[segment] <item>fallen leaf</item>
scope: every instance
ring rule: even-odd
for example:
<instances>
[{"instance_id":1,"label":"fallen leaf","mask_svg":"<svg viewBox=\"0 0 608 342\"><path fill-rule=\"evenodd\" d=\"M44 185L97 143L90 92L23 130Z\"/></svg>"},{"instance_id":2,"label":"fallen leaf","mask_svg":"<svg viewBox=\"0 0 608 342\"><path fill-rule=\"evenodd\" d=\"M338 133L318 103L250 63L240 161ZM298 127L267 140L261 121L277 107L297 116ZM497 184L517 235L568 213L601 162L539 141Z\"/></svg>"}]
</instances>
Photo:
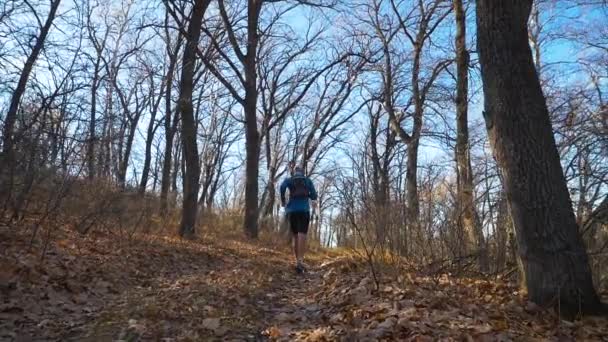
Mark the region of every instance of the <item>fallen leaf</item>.
<instances>
[{"instance_id":1,"label":"fallen leaf","mask_svg":"<svg viewBox=\"0 0 608 342\"><path fill-rule=\"evenodd\" d=\"M270 337L273 338L277 338L281 336L281 332L279 328L275 326L272 327L266 330L266 334Z\"/></svg>"},{"instance_id":2,"label":"fallen leaf","mask_svg":"<svg viewBox=\"0 0 608 342\"><path fill-rule=\"evenodd\" d=\"M202 324L203 328L214 331L220 328L220 319L218 318L207 318L203 320Z\"/></svg>"},{"instance_id":3,"label":"fallen leaf","mask_svg":"<svg viewBox=\"0 0 608 342\"><path fill-rule=\"evenodd\" d=\"M281 321L282 322L290 320L290 315L284 312L281 313L274 317L277 321Z\"/></svg>"},{"instance_id":4,"label":"fallen leaf","mask_svg":"<svg viewBox=\"0 0 608 342\"><path fill-rule=\"evenodd\" d=\"M481 324L473 326L473 330L474 329L476 333L483 334L491 332L493 329L491 325L486 323L482 324Z\"/></svg>"}]
</instances>

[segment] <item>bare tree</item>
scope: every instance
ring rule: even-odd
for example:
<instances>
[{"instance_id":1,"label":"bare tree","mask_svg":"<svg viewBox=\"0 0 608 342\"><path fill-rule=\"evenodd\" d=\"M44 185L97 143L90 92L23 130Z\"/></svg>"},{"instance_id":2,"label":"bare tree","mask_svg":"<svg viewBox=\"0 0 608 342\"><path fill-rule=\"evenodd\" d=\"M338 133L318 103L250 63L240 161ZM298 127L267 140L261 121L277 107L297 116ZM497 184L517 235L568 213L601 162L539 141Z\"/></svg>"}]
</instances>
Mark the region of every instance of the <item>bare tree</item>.
<instances>
[{"instance_id":1,"label":"bare tree","mask_svg":"<svg viewBox=\"0 0 608 342\"><path fill-rule=\"evenodd\" d=\"M95 51L95 55L91 56L93 63L93 74L91 82L90 109L89 127L87 149L88 176L90 180L97 176L96 162L96 154L95 150L97 137L96 135L97 125L97 103L98 91L101 85L102 77L102 72L104 68L103 61L104 63L103 54L111 31L107 25L101 37L98 37L97 29L92 17L95 15L95 10L96 6L92 6L87 0L86 26L88 37Z\"/></svg>"},{"instance_id":2,"label":"bare tree","mask_svg":"<svg viewBox=\"0 0 608 342\"><path fill-rule=\"evenodd\" d=\"M176 132L178 127L179 115L173 111L172 104L172 99L173 81L178 59L179 52L183 43L183 34L178 33L175 43L172 42L169 27L169 14L166 13L164 31L165 35L166 53L168 60L168 66L165 77L166 81L164 102L165 106L164 126L165 138L165 142L161 181L160 202L160 212L162 216L166 213L168 205L168 195L171 183L171 169L173 158L173 146Z\"/></svg>"},{"instance_id":3,"label":"bare tree","mask_svg":"<svg viewBox=\"0 0 608 342\"><path fill-rule=\"evenodd\" d=\"M151 100L150 95L143 88L143 84L148 75L142 74L134 77L134 83L130 87L129 91L126 95L116 82L114 88L118 95L119 101L123 111L123 118L121 118L118 140L118 159L117 178L119 186L123 189L126 185L126 177L137 126L142 115Z\"/></svg>"},{"instance_id":4,"label":"bare tree","mask_svg":"<svg viewBox=\"0 0 608 342\"><path fill-rule=\"evenodd\" d=\"M532 5L532 0L516 2L477 1L477 42L484 86L485 108L484 116L491 144L503 176L503 182L517 237L519 252L524 264L528 293L531 300L541 305L557 305L563 314L570 316L580 313L595 313L604 309L594 288L587 254L577 227L559 157L555 144L548 112L528 42L527 24Z\"/></svg>"},{"instance_id":5,"label":"bare tree","mask_svg":"<svg viewBox=\"0 0 608 342\"><path fill-rule=\"evenodd\" d=\"M159 89L156 89L155 76L151 66L147 66L146 65L149 83L149 98L153 100L149 100L150 119L146 133L145 154L139 189L140 194L144 194L146 190L150 173L152 154L152 146L154 139L155 133L159 126L160 126L156 119L157 115L166 85L166 79L163 79ZM156 90L159 93L155 94Z\"/></svg>"},{"instance_id":6,"label":"bare tree","mask_svg":"<svg viewBox=\"0 0 608 342\"><path fill-rule=\"evenodd\" d=\"M391 0L391 5L398 22L398 26L412 46L413 50L411 77L412 93L410 102L413 106L413 114L411 115L413 120L412 133L408 134L402 127L402 122L406 117L406 111L399 113L392 100L387 101L392 95L394 85L390 76L392 72L389 67L392 63L391 59L386 59L386 46L384 50L386 69L384 79L384 91L385 105L392 127L402 141L408 144L408 153L406 174L407 200L409 224L413 229L417 229L419 221L419 200L417 186L418 151L420 144L420 138L422 130L426 99L430 90L438 76L451 62L450 60L439 61L434 65L426 78L422 77L421 68L423 53L423 48L437 28L450 12L451 7L446 7L443 1L435 0L427 2L421 1L416 4L406 17L401 14L401 4ZM412 12L417 12L414 30L410 25ZM391 38L386 35L383 39L383 45L388 46Z\"/></svg>"},{"instance_id":7,"label":"bare tree","mask_svg":"<svg viewBox=\"0 0 608 342\"><path fill-rule=\"evenodd\" d=\"M225 173L231 170L226 164L230 154L231 147L238 141L241 131L235 123L230 114L233 108L234 102L230 101L224 106L222 106L221 96L217 96L218 90L213 88L210 98L205 100L208 104L207 108L209 115L202 122L203 128L202 132L203 141L201 151L201 191L199 199L199 211L211 210L215 200L215 196Z\"/></svg>"},{"instance_id":8,"label":"bare tree","mask_svg":"<svg viewBox=\"0 0 608 342\"><path fill-rule=\"evenodd\" d=\"M457 32L455 40L456 46L457 81L456 110L457 129L456 148L458 198L457 201L458 229L466 235L464 243L466 254L476 251L479 255L480 266L483 271L488 271L488 259L481 223L478 218L474 201L474 194L473 177L470 158L469 136L468 129L468 78L469 56L466 46L466 14L461 0L453 0Z\"/></svg>"},{"instance_id":9,"label":"bare tree","mask_svg":"<svg viewBox=\"0 0 608 342\"><path fill-rule=\"evenodd\" d=\"M5 117L3 131L3 153L6 162L2 162L4 166L11 165L14 140L14 128L18 113L19 106L23 95L26 89L27 83L33 68L43 48L46 39L52 27L61 0L50 0L49 8L49 12L44 23L42 23L37 11L29 1L24 1L26 6L30 8L38 23L40 31L21 71L19 79L11 98L9 107Z\"/></svg>"},{"instance_id":10,"label":"bare tree","mask_svg":"<svg viewBox=\"0 0 608 342\"><path fill-rule=\"evenodd\" d=\"M197 213L197 205L199 186L200 169L197 142L196 123L195 123L193 103L194 71L197 58L197 52L204 15L209 5L210 0L196 0L193 6L188 28L186 39L186 45L184 49L183 62L180 85L180 94L178 102L182 124L181 138L184 150L185 169L184 180L184 195L182 215L179 232L181 237L190 238L194 238Z\"/></svg>"},{"instance_id":11,"label":"bare tree","mask_svg":"<svg viewBox=\"0 0 608 342\"><path fill-rule=\"evenodd\" d=\"M208 29L204 30L220 59L214 62L211 57L200 54L205 65L209 70L226 88L233 97L243 108L244 115L246 160L245 207L244 228L246 235L252 238L257 238L258 233L259 189L259 163L261 148L261 139L264 133L260 133L258 126L258 111L259 83L258 66L261 38L270 33L274 24L283 15L292 10L295 6L289 6L285 9L281 9L280 3L271 5L277 9L278 15L270 15L266 28L262 27L262 8L266 2L262 0L249 0L242 15L237 5L231 8L227 7L223 1L219 1L219 20L226 31L224 41ZM290 99L281 110L277 120L267 125L266 129L270 129L289 113L303 97L314 82L323 72L341 61L345 56L334 61L324 68L315 71L312 75L300 80L305 86L300 90L297 95ZM222 68L228 69L227 74L222 72ZM285 65L291 65L290 57ZM309 48L304 44L304 52ZM224 43L228 44L228 48L224 48ZM298 57L297 51L293 56ZM218 62L224 63L221 67ZM238 82L230 80L235 78Z\"/></svg>"}]
</instances>

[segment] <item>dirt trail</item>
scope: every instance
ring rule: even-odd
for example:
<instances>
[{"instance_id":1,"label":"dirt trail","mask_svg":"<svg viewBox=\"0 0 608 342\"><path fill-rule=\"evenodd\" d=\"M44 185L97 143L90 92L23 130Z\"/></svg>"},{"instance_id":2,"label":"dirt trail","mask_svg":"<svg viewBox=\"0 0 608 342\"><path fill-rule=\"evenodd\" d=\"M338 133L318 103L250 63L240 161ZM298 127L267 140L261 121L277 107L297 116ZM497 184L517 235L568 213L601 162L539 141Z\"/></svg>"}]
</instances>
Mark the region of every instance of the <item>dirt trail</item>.
<instances>
[{"instance_id":1,"label":"dirt trail","mask_svg":"<svg viewBox=\"0 0 608 342\"><path fill-rule=\"evenodd\" d=\"M326 269L321 263L325 260L317 258L310 263L308 271L301 275L296 274L289 253L245 244L212 247L222 258L209 261L200 272L177 272L146 281L144 286L138 286L117 296L106 308L98 319L76 333L64 337L75 340L101 341L121 339L126 341L181 340L228 340L232 341L303 340L313 338L322 331L326 337L329 330L325 325L329 308L320 305L317 300Z\"/></svg>"},{"instance_id":2,"label":"dirt trail","mask_svg":"<svg viewBox=\"0 0 608 342\"><path fill-rule=\"evenodd\" d=\"M608 319L591 317L575 322L560 321L555 315L532 304L511 284L497 280L454 278L447 274L427 276L400 270L396 274L382 271L378 287L374 286L366 263L343 252L309 253L309 273L296 275L291 256L283 241L248 241L208 235L196 241L183 241L173 237L148 235L125 240L109 233L79 237L68 231L59 233L49 246L43 263L40 258L40 244L29 250L29 235L15 230L0 230L0 341L304 341L358 341L381 340L420 341L536 341L571 340L608 341Z\"/></svg>"},{"instance_id":3,"label":"dirt trail","mask_svg":"<svg viewBox=\"0 0 608 342\"><path fill-rule=\"evenodd\" d=\"M308 268L308 272L302 275L285 276L284 286L278 288L276 292L267 293L269 300L261 305L264 311L265 334L273 339L284 340L310 339L319 334L336 336L335 332L331 332L331 327L327 325L328 313L332 309L321 304L318 299L322 290L324 270L318 264Z\"/></svg>"}]
</instances>

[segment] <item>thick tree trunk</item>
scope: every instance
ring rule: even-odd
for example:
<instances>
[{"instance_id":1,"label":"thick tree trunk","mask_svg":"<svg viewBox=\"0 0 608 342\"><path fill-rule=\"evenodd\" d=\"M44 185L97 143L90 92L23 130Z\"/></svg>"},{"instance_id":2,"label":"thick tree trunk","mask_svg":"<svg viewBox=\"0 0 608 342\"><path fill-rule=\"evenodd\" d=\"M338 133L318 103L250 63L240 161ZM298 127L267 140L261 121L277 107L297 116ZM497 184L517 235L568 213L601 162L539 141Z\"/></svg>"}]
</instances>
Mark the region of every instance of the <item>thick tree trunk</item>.
<instances>
[{"instance_id":1,"label":"thick tree trunk","mask_svg":"<svg viewBox=\"0 0 608 342\"><path fill-rule=\"evenodd\" d=\"M524 267L529 299L542 306L555 305L566 317L581 313L595 313L603 309L593 285L591 271L587 254L577 226L554 138L547 108L528 42L527 22L533 0L509 1L477 0L477 34L485 102L484 117L493 151L501 171L505 190L514 225L519 251Z\"/></svg>"},{"instance_id":2,"label":"thick tree trunk","mask_svg":"<svg viewBox=\"0 0 608 342\"><path fill-rule=\"evenodd\" d=\"M273 165L268 171L269 173L267 189L267 197L264 210L264 216L272 216L276 200L277 171L276 166Z\"/></svg>"},{"instance_id":3,"label":"thick tree trunk","mask_svg":"<svg viewBox=\"0 0 608 342\"><path fill-rule=\"evenodd\" d=\"M171 176L171 201L172 205L175 205L176 197L178 190L177 179L181 172L182 178L184 175L184 158L182 144L177 144L173 158L174 161Z\"/></svg>"},{"instance_id":4,"label":"thick tree trunk","mask_svg":"<svg viewBox=\"0 0 608 342\"><path fill-rule=\"evenodd\" d=\"M25 92L27 83L39 55L43 48L46 39L54 21L60 0L51 1L50 10L46 20L34 45L30 54L27 58L15 89L12 95L10 104L5 119L3 130L3 153L6 157L7 162L2 165L8 165L12 163L12 156L14 140L14 127L16 122L18 110L22 97Z\"/></svg>"},{"instance_id":5,"label":"thick tree trunk","mask_svg":"<svg viewBox=\"0 0 608 342\"><path fill-rule=\"evenodd\" d=\"M178 104L182 120L182 126L181 138L184 152L185 166L182 216L179 231L180 237L190 238L194 238L197 213L197 201L198 197L200 169L197 142L196 125L192 98L193 94L194 80L194 73L196 61L196 53L198 46L204 14L211 0L196 0L194 4L187 33L187 43L184 51L180 87L180 93Z\"/></svg>"},{"instance_id":6,"label":"thick tree trunk","mask_svg":"<svg viewBox=\"0 0 608 342\"><path fill-rule=\"evenodd\" d=\"M378 147L382 145L379 141L379 134L381 134L379 124L381 114L379 111L371 114L370 121L369 143L372 172L372 185L374 204L374 216L376 231L376 241L382 245L386 242L386 237L388 233L389 221L389 204L388 181L387 167L386 159L380 159L389 157L390 143L386 142L385 150L383 155L379 154ZM388 90L385 85L385 92ZM391 132L387 130L387 135ZM391 139L387 137L387 142ZM387 97L385 93L385 102Z\"/></svg>"},{"instance_id":7,"label":"thick tree trunk","mask_svg":"<svg viewBox=\"0 0 608 342\"><path fill-rule=\"evenodd\" d=\"M246 119L246 177L245 200L245 216L244 227L246 235L251 238L257 238L258 232L258 187L259 165L259 155L260 151L259 140L259 135L257 127L256 102L248 98L245 111ZM252 90L254 93L258 90Z\"/></svg>"},{"instance_id":8,"label":"thick tree trunk","mask_svg":"<svg viewBox=\"0 0 608 342\"><path fill-rule=\"evenodd\" d=\"M497 203L497 210L495 226L496 244L496 259L495 263L497 272L504 270L507 266L507 249L509 245L510 219L506 199L502 192Z\"/></svg>"},{"instance_id":9,"label":"thick tree trunk","mask_svg":"<svg viewBox=\"0 0 608 342\"><path fill-rule=\"evenodd\" d=\"M244 229L247 236L251 238L257 238L258 234L258 187L260 144L260 140L257 125L257 97L258 99L256 60L258 40L258 20L262 5L262 0L248 0L248 8L247 29L248 33L247 52L244 62L245 76L245 105L244 105L246 133L246 177Z\"/></svg>"},{"instance_id":10,"label":"thick tree trunk","mask_svg":"<svg viewBox=\"0 0 608 342\"><path fill-rule=\"evenodd\" d=\"M412 70L412 94L414 102L414 106L413 129L410 143L408 144L406 170L406 194L407 204L408 226L410 230L420 234L419 219L420 214L419 203L419 198L417 182L418 151L423 121L424 103L423 95L420 89L419 78L420 73L421 45L422 40L421 36L425 30L421 30L416 40L419 44L414 53L414 58Z\"/></svg>"},{"instance_id":11,"label":"thick tree trunk","mask_svg":"<svg viewBox=\"0 0 608 342\"><path fill-rule=\"evenodd\" d=\"M453 0L457 31L455 40L456 50L457 78L456 111L457 127L456 152L457 172L457 185L458 229L464 233L464 255L476 253L478 257L480 269L484 272L488 271L488 258L481 226L476 210L474 200L474 194L473 177L470 159L470 153L468 123L468 70L469 56L466 46L466 15L463 7L462 0Z\"/></svg>"},{"instance_id":12,"label":"thick tree trunk","mask_svg":"<svg viewBox=\"0 0 608 342\"><path fill-rule=\"evenodd\" d=\"M271 142L272 136L271 131L268 127L269 116L267 116L264 121L262 129L265 133L265 142L266 167L268 174L268 180L265 192L264 193L260 202L260 205L263 206L262 217L272 217L275 199L275 195L276 177L277 170L275 166L275 160L273 160Z\"/></svg>"},{"instance_id":13,"label":"thick tree trunk","mask_svg":"<svg viewBox=\"0 0 608 342\"><path fill-rule=\"evenodd\" d=\"M407 151L406 176L406 188L407 210L407 218L410 231L417 232L419 228L419 218L420 214L419 201L417 182L417 175L419 139L420 134L414 133L413 139L408 145ZM417 115L414 119L414 130L419 132L422 122L422 117Z\"/></svg>"}]
</instances>

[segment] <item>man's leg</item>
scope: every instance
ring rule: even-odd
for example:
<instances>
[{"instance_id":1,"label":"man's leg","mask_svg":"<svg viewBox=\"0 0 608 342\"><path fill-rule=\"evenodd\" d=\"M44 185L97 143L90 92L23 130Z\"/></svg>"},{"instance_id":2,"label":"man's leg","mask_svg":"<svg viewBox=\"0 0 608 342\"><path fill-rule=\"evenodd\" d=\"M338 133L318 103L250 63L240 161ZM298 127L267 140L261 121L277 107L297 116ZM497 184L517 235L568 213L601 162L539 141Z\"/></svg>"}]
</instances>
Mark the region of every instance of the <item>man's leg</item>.
<instances>
[{"instance_id":1,"label":"man's leg","mask_svg":"<svg viewBox=\"0 0 608 342\"><path fill-rule=\"evenodd\" d=\"M303 262L304 254L306 250L306 242L307 234L305 233L298 233L297 239L298 245L298 254L297 259L300 263L301 264Z\"/></svg>"},{"instance_id":2,"label":"man's leg","mask_svg":"<svg viewBox=\"0 0 608 342\"><path fill-rule=\"evenodd\" d=\"M301 214L300 221L300 225L298 228L298 238L297 236L298 244L298 263L303 266L303 261L304 255L306 251L306 242L308 229L310 221L310 213L306 212Z\"/></svg>"},{"instance_id":3,"label":"man's leg","mask_svg":"<svg viewBox=\"0 0 608 342\"><path fill-rule=\"evenodd\" d=\"M291 233L292 239L292 244L294 256L295 259L298 260L298 254L299 256L298 249L298 234L294 234L293 232Z\"/></svg>"},{"instance_id":4,"label":"man's leg","mask_svg":"<svg viewBox=\"0 0 608 342\"><path fill-rule=\"evenodd\" d=\"M299 255L298 233L298 217L297 213L292 213L288 215L289 220L288 220L291 232L292 243L293 247L294 258L295 258L297 263Z\"/></svg>"}]
</instances>

